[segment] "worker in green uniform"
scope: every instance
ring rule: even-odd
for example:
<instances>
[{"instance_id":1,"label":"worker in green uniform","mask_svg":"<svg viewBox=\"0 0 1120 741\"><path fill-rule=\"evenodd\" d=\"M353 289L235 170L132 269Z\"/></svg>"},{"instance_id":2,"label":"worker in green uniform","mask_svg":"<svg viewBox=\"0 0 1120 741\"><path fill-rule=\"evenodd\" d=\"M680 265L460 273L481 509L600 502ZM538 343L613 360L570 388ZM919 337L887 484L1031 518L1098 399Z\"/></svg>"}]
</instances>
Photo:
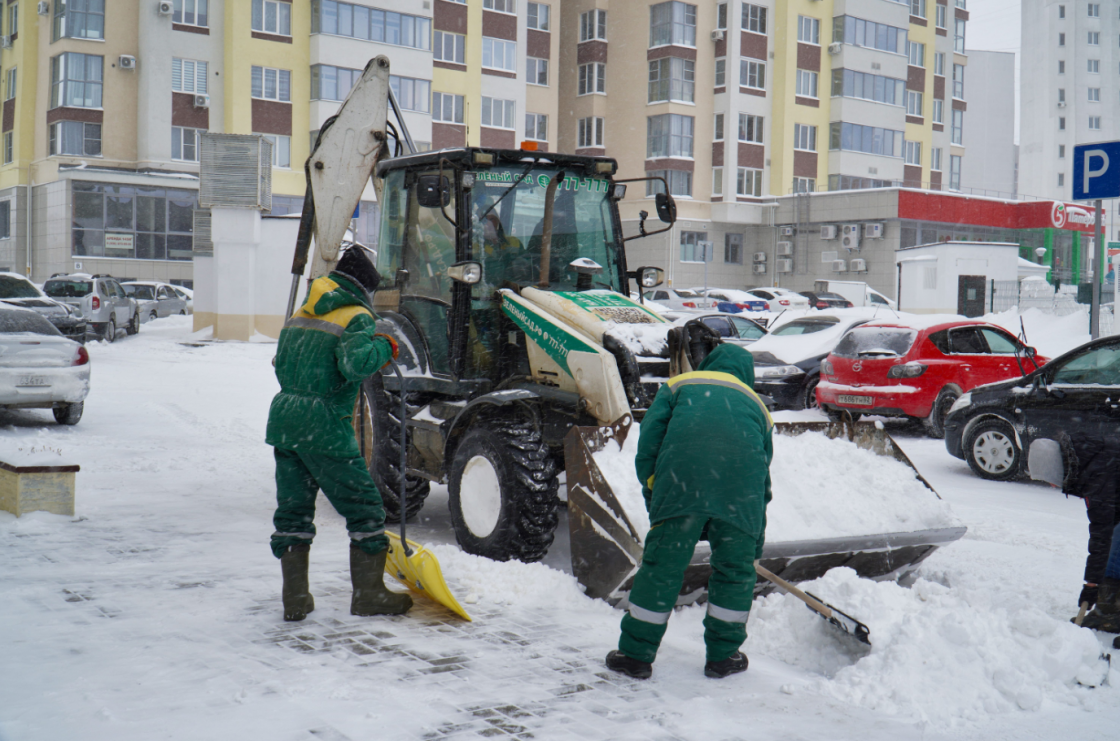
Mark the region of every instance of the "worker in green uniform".
<instances>
[{"instance_id":1,"label":"worker in green uniform","mask_svg":"<svg viewBox=\"0 0 1120 741\"><path fill-rule=\"evenodd\" d=\"M636 464L651 522L641 563L629 597L629 611L622 619L619 649L607 654L607 667L636 678L648 678L697 542L706 537L712 548L705 633L706 655L705 675L718 678L747 669L747 658L739 650L746 638L746 626L756 579L754 561L762 555L767 505L771 498L769 466L772 458L772 421L764 404L751 388L755 379L751 353L735 345L719 344L699 365L699 371L679 374L662 386L642 422Z\"/></svg>"},{"instance_id":2,"label":"worker in green uniform","mask_svg":"<svg viewBox=\"0 0 1120 741\"><path fill-rule=\"evenodd\" d=\"M352 420L360 383L398 356L394 339L376 332L371 297L381 279L362 247L353 246L344 252L333 272L311 283L306 301L284 325L274 363L281 390L271 403L265 442L275 447L277 502L270 548L282 564L284 620L301 621L315 608L308 584L309 548L316 532L313 522L317 494L320 489L346 522L350 538L350 562L353 590L352 615L402 614L412 606L411 596L386 589L383 579L389 539L385 534L385 513L380 495L355 440Z\"/></svg>"}]
</instances>

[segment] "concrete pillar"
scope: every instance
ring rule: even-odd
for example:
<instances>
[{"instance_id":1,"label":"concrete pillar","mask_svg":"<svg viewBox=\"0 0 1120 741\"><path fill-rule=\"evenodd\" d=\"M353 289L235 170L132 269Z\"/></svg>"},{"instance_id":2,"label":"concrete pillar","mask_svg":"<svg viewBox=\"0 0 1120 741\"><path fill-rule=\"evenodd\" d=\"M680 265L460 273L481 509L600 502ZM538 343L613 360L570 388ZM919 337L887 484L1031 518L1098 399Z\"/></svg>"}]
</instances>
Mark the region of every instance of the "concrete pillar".
<instances>
[{"instance_id":1,"label":"concrete pillar","mask_svg":"<svg viewBox=\"0 0 1120 741\"><path fill-rule=\"evenodd\" d=\"M252 337L255 325L257 254L261 240L261 212L255 209L215 207L211 209L211 229L214 248L212 283L215 303L214 339L247 341Z\"/></svg>"}]
</instances>

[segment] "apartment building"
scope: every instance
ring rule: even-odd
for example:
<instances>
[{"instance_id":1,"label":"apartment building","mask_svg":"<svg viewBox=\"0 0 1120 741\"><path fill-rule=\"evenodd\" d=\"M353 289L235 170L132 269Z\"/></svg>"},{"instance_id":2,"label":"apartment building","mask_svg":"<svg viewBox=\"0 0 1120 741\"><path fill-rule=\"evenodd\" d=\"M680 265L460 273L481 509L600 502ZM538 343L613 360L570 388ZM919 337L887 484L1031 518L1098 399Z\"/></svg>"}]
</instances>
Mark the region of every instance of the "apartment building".
<instances>
[{"instance_id":1,"label":"apartment building","mask_svg":"<svg viewBox=\"0 0 1120 741\"><path fill-rule=\"evenodd\" d=\"M969 165L961 173L961 189L967 193L1005 197L1017 196L1016 170L1018 151L1014 141L1015 116L1015 53L972 50L969 54L969 125L964 129L963 138Z\"/></svg>"},{"instance_id":2,"label":"apartment building","mask_svg":"<svg viewBox=\"0 0 1120 741\"><path fill-rule=\"evenodd\" d=\"M0 93L4 99L0 145L0 268L21 271L41 282L55 272L83 271L191 284L192 212L197 208L199 136L206 131L265 135L273 144L272 215L299 213L306 187L302 167L323 122L337 110L368 60L383 53L391 60L391 83L417 147L472 145L515 147L524 139L535 140L541 149L556 149L557 77L559 0L548 4L509 0L359 0L56 0L11 2L0 5ZM376 242L377 214L372 188L367 188L354 226L358 240Z\"/></svg>"}]
</instances>

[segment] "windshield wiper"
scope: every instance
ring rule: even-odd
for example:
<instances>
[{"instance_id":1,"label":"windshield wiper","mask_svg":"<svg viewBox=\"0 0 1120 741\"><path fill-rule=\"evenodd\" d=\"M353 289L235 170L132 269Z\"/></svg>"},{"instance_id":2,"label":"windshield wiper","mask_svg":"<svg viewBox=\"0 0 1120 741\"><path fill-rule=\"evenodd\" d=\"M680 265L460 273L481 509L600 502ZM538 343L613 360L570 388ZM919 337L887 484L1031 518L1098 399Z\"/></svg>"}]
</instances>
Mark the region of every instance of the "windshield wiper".
<instances>
[{"instance_id":1,"label":"windshield wiper","mask_svg":"<svg viewBox=\"0 0 1120 741\"><path fill-rule=\"evenodd\" d=\"M498 199L477 219L477 223L481 223L502 201L505 197L517 187L531 172L537 164L537 160L533 160L514 183L502 193Z\"/></svg>"}]
</instances>

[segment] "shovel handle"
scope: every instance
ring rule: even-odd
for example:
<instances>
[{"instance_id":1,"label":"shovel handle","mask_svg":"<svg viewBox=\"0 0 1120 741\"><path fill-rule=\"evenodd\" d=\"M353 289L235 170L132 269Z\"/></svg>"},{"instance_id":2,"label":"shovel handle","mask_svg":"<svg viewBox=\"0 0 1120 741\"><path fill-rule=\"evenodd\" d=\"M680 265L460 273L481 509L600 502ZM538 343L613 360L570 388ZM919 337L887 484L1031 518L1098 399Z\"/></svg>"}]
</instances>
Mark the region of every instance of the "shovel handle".
<instances>
[{"instance_id":1,"label":"shovel handle","mask_svg":"<svg viewBox=\"0 0 1120 741\"><path fill-rule=\"evenodd\" d=\"M1074 620L1075 625L1081 627L1085 616L1088 610L1089 602L1080 602L1080 608L1078 614Z\"/></svg>"},{"instance_id":2,"label":"shovel handle","mask_svg":"<svg viewBox=\"0 0 1120 741\"><path fill-rule=\"evenodd\" d=\"M757 562L755 562L755 571L764 578L801 600L812 609L828 619L832 619L832 610L827 606L804 592L792 584L782 579L763 567Z\"/></svg>"}]
</instances>

